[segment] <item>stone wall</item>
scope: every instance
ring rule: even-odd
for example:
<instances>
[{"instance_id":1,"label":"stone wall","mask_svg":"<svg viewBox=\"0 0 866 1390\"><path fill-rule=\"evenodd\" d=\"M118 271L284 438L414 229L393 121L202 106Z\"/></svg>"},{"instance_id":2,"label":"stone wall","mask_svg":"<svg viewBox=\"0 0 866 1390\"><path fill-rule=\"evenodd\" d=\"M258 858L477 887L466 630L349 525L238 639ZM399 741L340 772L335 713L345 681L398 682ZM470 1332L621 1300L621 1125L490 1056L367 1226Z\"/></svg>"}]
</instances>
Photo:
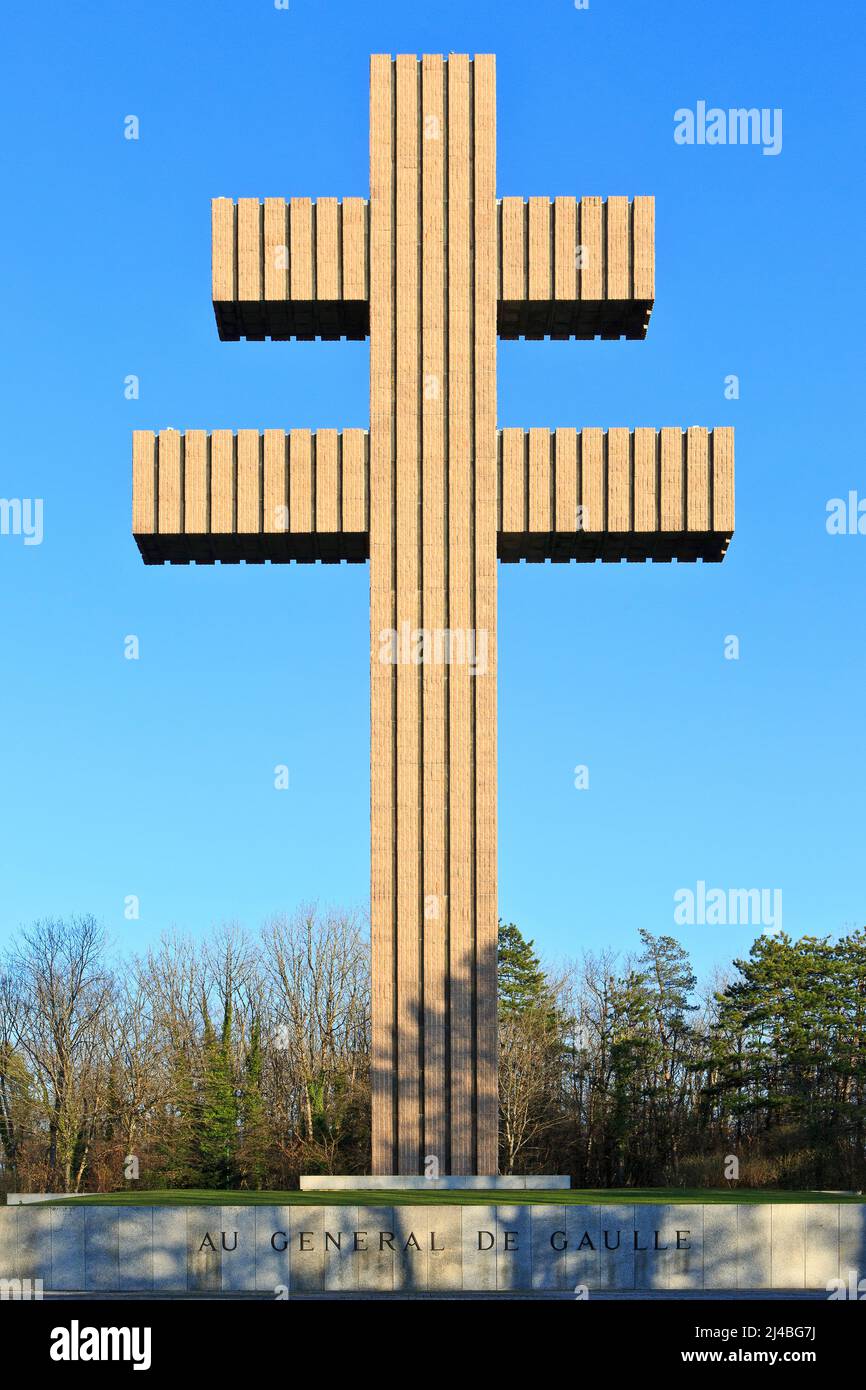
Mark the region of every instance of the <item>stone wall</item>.
<instances>
[{"instance_id":1,"label":"stone wall","mask_svg":"<svg viewBox=\"0 0 866 1390\"><path fill-rule=\"evenodd\" d=\"M42 1279L44 1290L257 1291L278 1296L291 1292L373 1290L460 1290L473 1291L602 1289L825 1289L832 1278L866 1277L866 1206L854 1204L665 1205L269 1206L158 1207L94 1206L0 1208L0 1279Z\"/></svg>"}]
</instances>

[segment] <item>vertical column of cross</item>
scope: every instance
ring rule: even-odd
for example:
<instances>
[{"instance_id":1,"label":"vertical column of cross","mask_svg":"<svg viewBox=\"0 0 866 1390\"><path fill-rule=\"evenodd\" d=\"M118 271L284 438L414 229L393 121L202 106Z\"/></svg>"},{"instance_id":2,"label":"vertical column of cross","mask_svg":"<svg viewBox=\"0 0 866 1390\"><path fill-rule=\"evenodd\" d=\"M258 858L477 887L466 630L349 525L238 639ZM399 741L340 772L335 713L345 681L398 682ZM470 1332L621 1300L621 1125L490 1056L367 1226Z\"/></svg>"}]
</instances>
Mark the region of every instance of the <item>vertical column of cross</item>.
<instances>
[{"instance_id":1,"label":"vertical column of cross","mask_svg":"<svg viewBox=\"0 0 866 1390\"><path fill-rule=\"evenodd\" d=\"M370 323L371 351L370 487L372 936L373 940L373 1165L375 1173L418 1173L431 1154L442 1173L496 1172L496 745L496 561L495 304L496 280L494 60L375 56L371 67ZM399 634L392 650L381 638L388 630Z\"/></svg>"},{"instance_id":2,"label":"vertical column of cross","mask_svg":"<svg viewBox=\"0 0 866 1390\"><path fill-rule=\"evenodd\" d=\"M495 194L495 69L493 56L451 56L448 61L447 106L447 591L448 627L472 658L452 662L448 672L448 841L449 901L450 1171L456 1174L497 1172L496 993L496 394L495 386L497 245Z\"/></svg>"},{"instance_id":3,"label":"vertical column of cross","mask_svg":"<svg viewBox=\"0 0 866 1390\"><path fill-rule=\"evenodd\" d=\"M370 513L369 524L371 657L371 780L372 1112L372 1169L377 1175L399 1172L396 1148L397 1111L396 986L397 932L396 872L396 678L394 666L380 660L383 633L396 629L395 590L395 300L395 103L390 55L373 55L370 73Z\"/></svg>"},{"instance_id":4,"label":"vertical column of cross","mask_svg":"<svg viewBox=\"0 0 866 1390\"><path fill-rule=\"evenodd\" d=\"M422 278L421 315L422 347L422 595L424 628L431 633L444 632L448 625L447 584L447 418L448 384L446 361L447 304L446 225L447 132L446 93L449 66L440 55L425 55L421 61L422 196L421 201ZM441 1172L450 1172L450 1151L448 1047L448 947L447 668L428 662L423 669L423 726L424 1064L425 1098L424 1155L437 1159Z\"/></svg>"},{"instance_id":5,"label":"vertical column of cross","mask_svg":"<svg viewBox=\"0 0 866 1390\"><path fill-rule=\"evenodd\" d=\"M458 643L472 629L473 554L472 489L473 392L471 195L472 175L471 65L464 55L449 57L447 99L447 588L448 628ZM448 667L448 773L450 1108L451 1172L464 1175L473 1171L474 1050L473 1039L474 954L473 851L474 776L473 696L466 656Z\"/></svg>"},{"instance_id":6,"label":"vertical column of cross","mask_svg":"<svg viewBox=\"0 0 866 1390\"><path fill-rule=\"evenodd\" d=\"M422 667L411 635L422 627L421 366L421 149L419 65L415 56L375 56L371 63L371 668L373 1019L374 1168L379 1172L418 1173L422 1165L424 1101L424 966L422 874L423 812ZM393 631L393 645L383 637Z\"/></svg>"},{"instance_id":7,"label":"vertical column of cross","mask_svg":"<svg viewBox=\"0 0 866 1390\"><path fill-rule=\"evenodd\" d=\"M498 252L496 217L496 154L495 57L481 54L474 59L473 122L473 338L474 342L473 541L474 624L478 657L473 680L474 722L475 1076L476 1132L475 1171L480 1174L498 1173L497 886L497 473L496 315Z\"/></svg>"},{"instance_id":8,"label":"vertical column of cross","mask_svg":"<svg viewBox=\"0 0 866 1390\"><path fill-rule=\"evenodd\" d=\"M421 629L421 493L420 266L421 260L420 189L419 64L413 55L397 56L393 69L395 104L395 365L396 447L394 529L394 551L397 630L401 635L396 666L396 952L397 1152L400 1173L418 1173L420 1164L423 1116L422 1070L423 918L421 895L422 830L422 795L421 696L423 667L415 661L415 647L404 645L401 634Z\"/></svg>"}]
</instances>

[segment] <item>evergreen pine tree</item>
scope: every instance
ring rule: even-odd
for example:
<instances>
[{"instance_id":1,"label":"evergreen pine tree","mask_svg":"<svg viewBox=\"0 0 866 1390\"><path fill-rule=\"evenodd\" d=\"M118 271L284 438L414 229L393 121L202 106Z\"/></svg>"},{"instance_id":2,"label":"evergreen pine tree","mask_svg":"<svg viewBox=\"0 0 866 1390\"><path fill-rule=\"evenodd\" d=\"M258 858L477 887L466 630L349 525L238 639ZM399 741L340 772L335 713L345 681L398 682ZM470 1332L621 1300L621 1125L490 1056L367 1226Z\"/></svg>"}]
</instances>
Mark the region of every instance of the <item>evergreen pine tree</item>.
<instances>
[{"instance_id":1,"label":"evergreen pine tree","mask_svg":"<svg viewBox=\"0 0 866 1390\"><path fill-rule=\"evenodd\" d=\"M263 1061L260 1020L256 1017L252 1023L249 1046L245 1064L241 1103L241 1160L242 1180L244 1184L257 1190L262 1188L266 1171L267 1129L266 1112L261 1090Z\"/></svg>"},{"instance_id":2,"label":"evergreen pine tree","mask_svg":"<svg viewBox=\"0 0 866 1390\"><path fill-rule=\"evenodd\" d=\"M526 941L516 924L500 924L498 947L498 973L499 1011L501 1017L520 1015L549 1005L549 987L539 959L534 950L534 941Z\"/></svg>"},{"instance_id":3,"label":"evergreen pine tree","mask_svg":"<svg viewBox=\"0 0 866 1390\"><path fill-rule=\"evenodd\" d=\"M203 1090L199 1140L202 1174L206 1187L228 1188L237 1182L238 1108L233 1079L232 1052L232 1015L231 992L227 991L221 1034L218 1038L210 1018L206 1001L202 1004L204 1027L203 1065Z\"/></svg>"}]
</instances>

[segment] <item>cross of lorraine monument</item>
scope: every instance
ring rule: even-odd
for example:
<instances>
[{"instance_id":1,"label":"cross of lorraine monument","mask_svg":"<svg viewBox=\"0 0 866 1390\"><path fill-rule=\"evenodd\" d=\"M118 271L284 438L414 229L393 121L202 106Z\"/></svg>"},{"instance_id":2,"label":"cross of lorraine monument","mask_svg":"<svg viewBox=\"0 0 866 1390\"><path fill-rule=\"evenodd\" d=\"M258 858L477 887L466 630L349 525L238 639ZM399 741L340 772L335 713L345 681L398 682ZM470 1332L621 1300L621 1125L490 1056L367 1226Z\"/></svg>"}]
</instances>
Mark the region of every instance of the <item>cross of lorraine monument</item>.
<instances>
[{"instance_id":1,"label":"cross of lorraine monument","mask_svg":"<svg viewBox=\"0 0 866 1390\"><path fill-rule=\"evenodd\" d=\"M213 204L213 302L221 339L370 338L370 430L136 431L134 441L133 532L145 563L369 562L371 651L372 1173L418 1176L432 1155L442 1175L497 1174L496 561L722 561L734 529L733 432L729 429L497 429L496 338L644 338L654 300L654 201L649 197L497 199L495 169L495 61L492 55L373 55L370 90L370 198L216 199ZM421 634L451 634L450 660L429 660ZM384 634L409 632L412 657L395 642L396 660L382 659ZM458 659L483 638L485 663Z\"/></svg>"}]
</instances>

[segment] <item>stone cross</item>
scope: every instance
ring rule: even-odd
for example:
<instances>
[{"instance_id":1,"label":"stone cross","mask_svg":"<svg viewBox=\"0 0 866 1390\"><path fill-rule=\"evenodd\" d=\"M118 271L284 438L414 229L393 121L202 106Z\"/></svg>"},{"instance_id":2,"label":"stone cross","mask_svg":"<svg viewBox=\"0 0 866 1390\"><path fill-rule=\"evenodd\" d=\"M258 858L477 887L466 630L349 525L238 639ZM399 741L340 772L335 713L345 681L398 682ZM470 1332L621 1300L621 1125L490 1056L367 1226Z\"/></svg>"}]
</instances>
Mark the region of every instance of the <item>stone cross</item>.
<instances>
[{"instance_id":1,"label":"stone cross","mask_svg":"<svg viewBox=\"0 0 866 1390\"><path fill-rule=\"evenodd\" d=\"M370 337L370 430L135 432L133 533L146 563L369 561L371 645L372 1166L374 1174L495 1174L497 1170L496 561L722 560L733 531L733 441L730 429L497 430L496 338L644 338L654 298L654 204L652 198L505 198L497 203L495 168L495 65L493 56L374 56L371 61L369 199L216 199L213 205L213 300L222 339Z\"/></svg>"}]
</instances>

